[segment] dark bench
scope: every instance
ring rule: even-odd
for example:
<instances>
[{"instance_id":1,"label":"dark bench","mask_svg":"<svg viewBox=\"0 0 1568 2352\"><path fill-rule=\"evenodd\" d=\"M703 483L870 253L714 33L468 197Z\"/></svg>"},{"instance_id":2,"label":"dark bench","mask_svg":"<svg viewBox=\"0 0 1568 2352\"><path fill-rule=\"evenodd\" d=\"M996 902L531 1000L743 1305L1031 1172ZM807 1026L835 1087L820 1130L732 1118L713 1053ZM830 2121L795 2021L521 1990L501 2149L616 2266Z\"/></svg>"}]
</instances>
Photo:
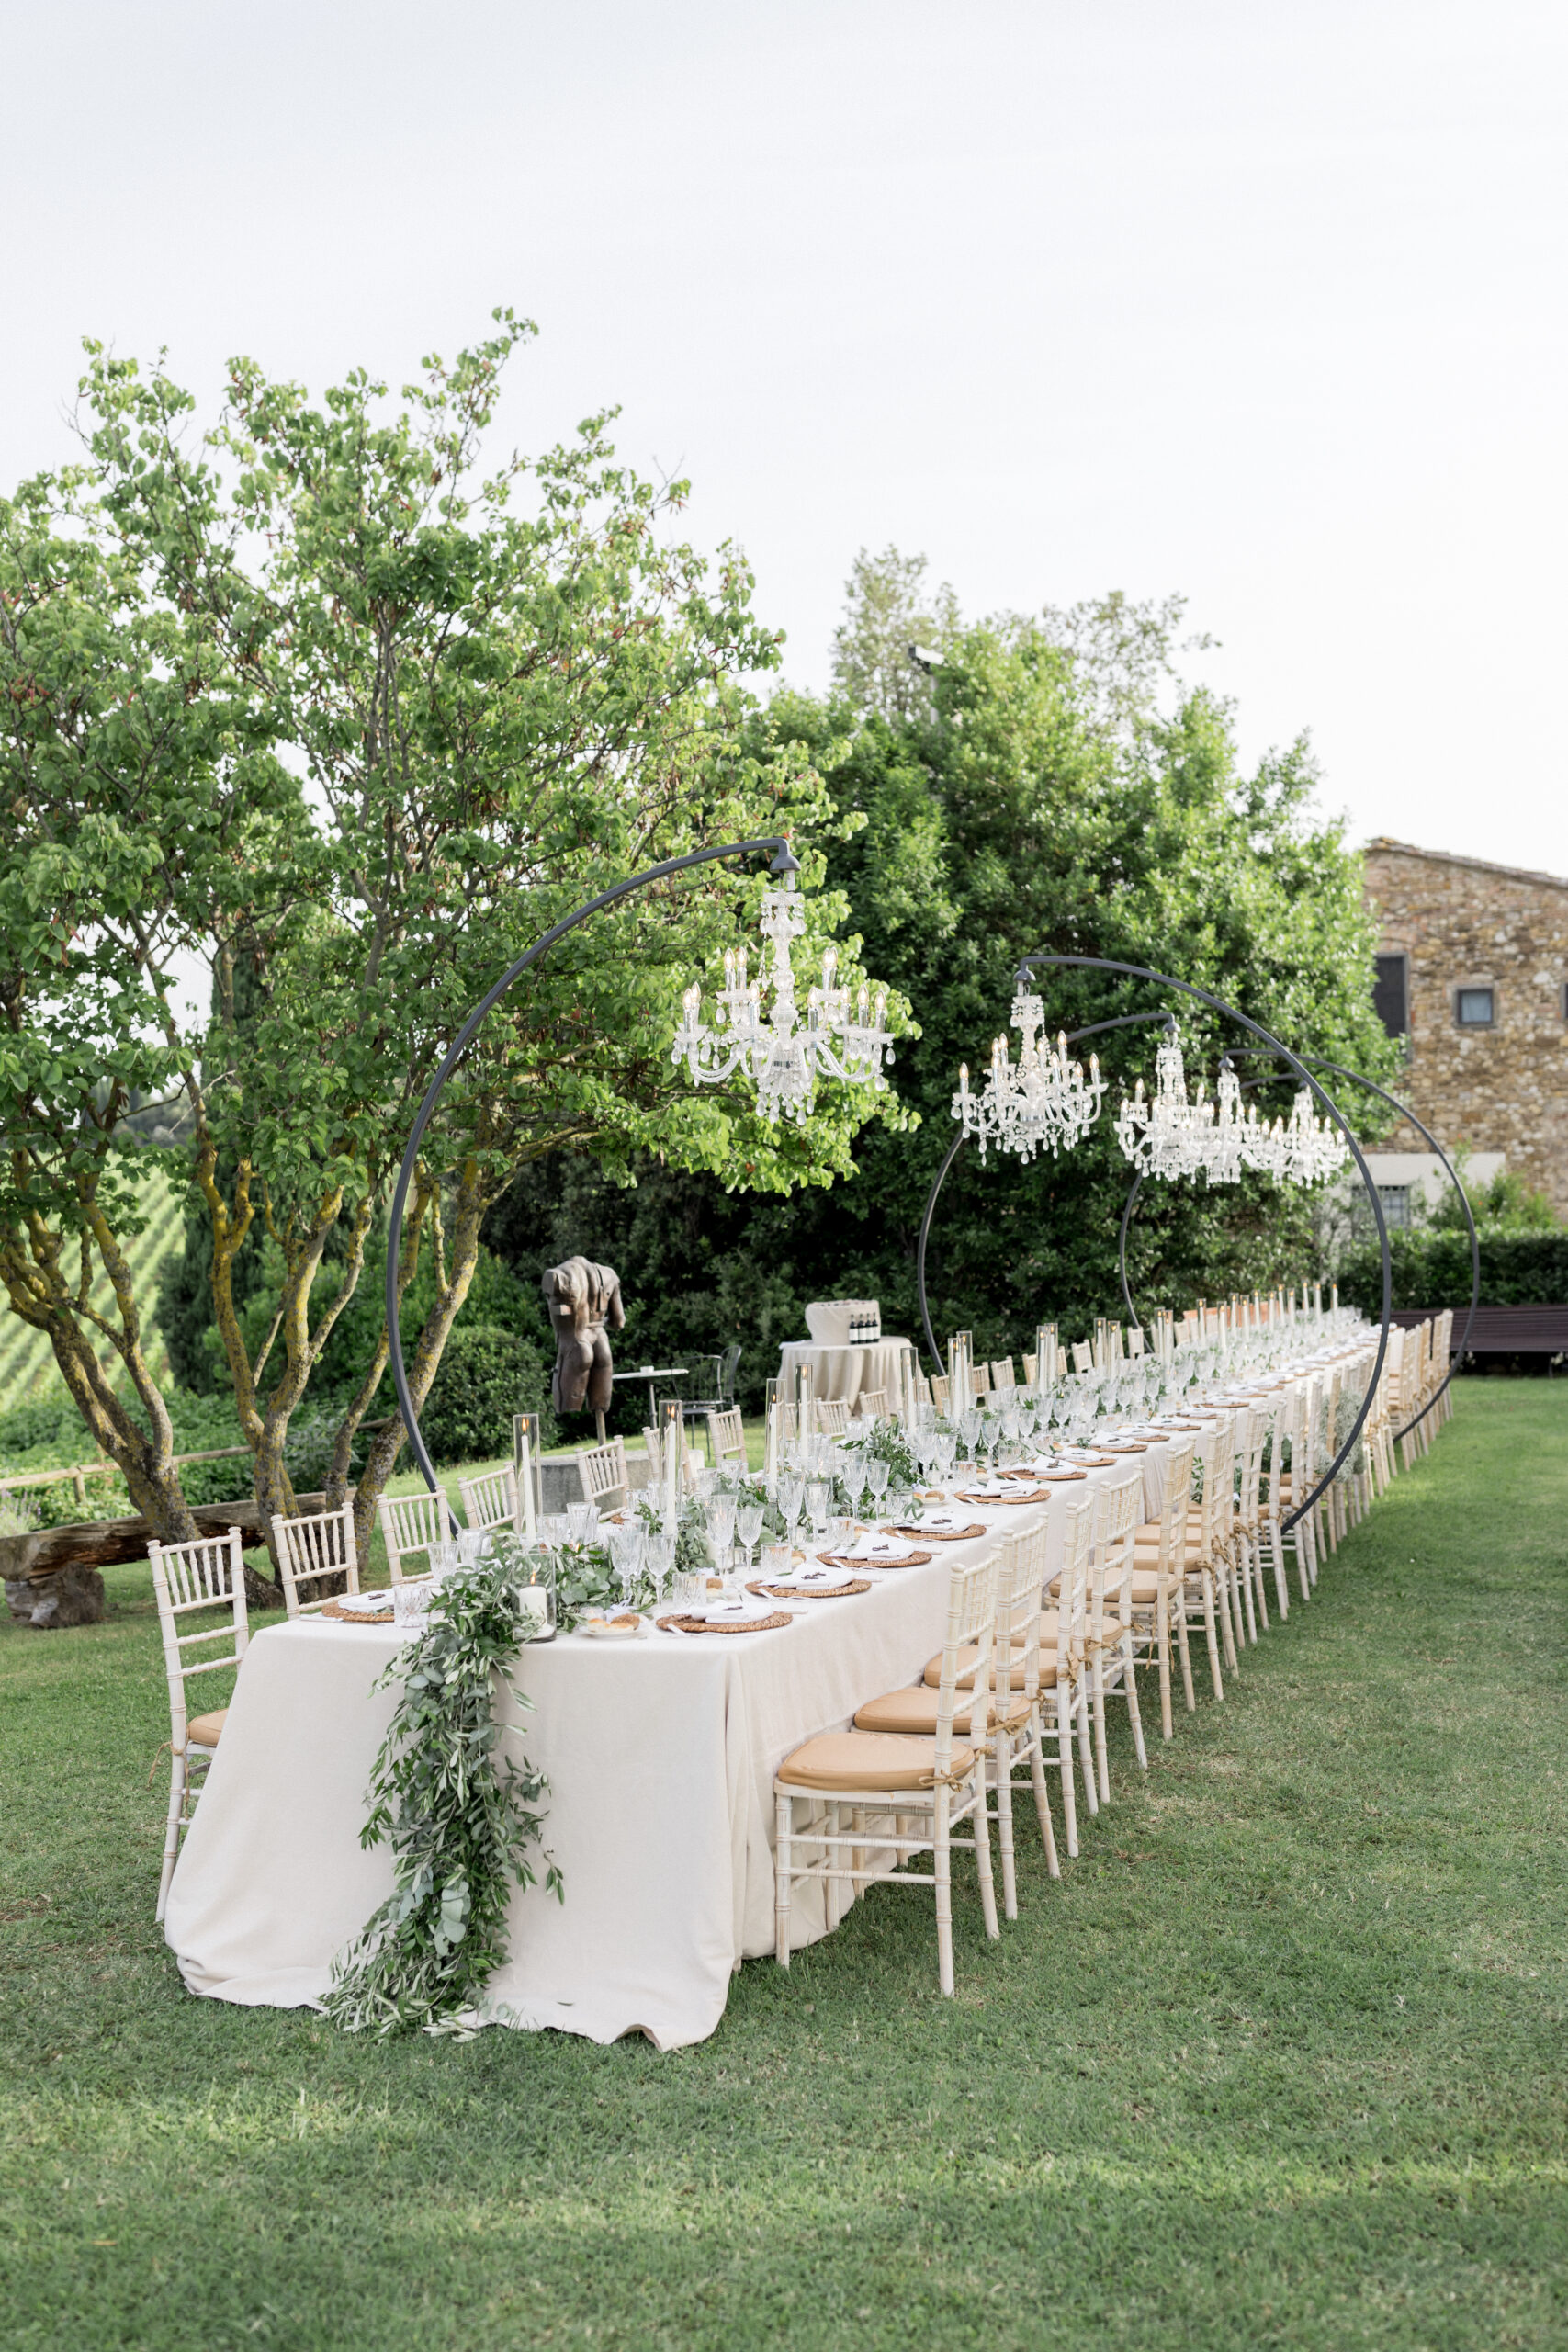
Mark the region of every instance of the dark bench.
<instances>
[{"instance_id":1,"label":"dark bench","mask_svg":"<svg viewBox=\"0 0 1568 2352\"><path fill-rule=\"evenodd\" d=\"M1471 1354L1568 1354L1568 1303L1555 1304L1476 1306L1466 1351ZM1438 1309L1395 1310L1391 1320L1407 1329L1429 1318ZM1464 1337L1468 1308L1455 1308L1450 1346L1457 1352Z\"/></svg>"}]
</instances>

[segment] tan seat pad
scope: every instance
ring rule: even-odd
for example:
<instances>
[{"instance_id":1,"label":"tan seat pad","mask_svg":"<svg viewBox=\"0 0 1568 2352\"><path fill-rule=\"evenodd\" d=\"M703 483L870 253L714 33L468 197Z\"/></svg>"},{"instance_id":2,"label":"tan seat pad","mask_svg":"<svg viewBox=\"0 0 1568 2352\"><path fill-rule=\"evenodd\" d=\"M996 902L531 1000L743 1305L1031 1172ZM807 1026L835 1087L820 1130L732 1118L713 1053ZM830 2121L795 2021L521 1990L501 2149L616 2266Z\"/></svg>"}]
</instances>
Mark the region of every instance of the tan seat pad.
<instances>
[{"instance_id":1,"label":"tan seat pad","mask_svg":"<svg viewBox=\"0 0 1568 2352\"><path fill-rule=\"evenodd\" d=\"M1052 1687L1055 1679L1056 1650L1053 1644L1043 1644L1040 1651L1041 1668L1039 1679L1042 1687ZM979 1652L976 1648L959 1651L958 1689L971 1688ZM928 1663L923 1679L927 1687L935 1690L941 1685L942 1656L939 1653ZM1010 1683L1011 1688L1021 1690L1025 1685L1025 1669L1023 1665L1015 1659L1011 1667Z\"/></svg>"},{"instance_id":2,"label":"tan seat pad","mask_svg":"<svg viewBox=\"0 0 1568 2352\"><path fill-rule=\"evenodd\" d=\"M228 1709L222 1708L206 1713L187 1720L187 1742L191 1745L205 1747L213 1747L217 1746L226 1720Z\"/></svg>"},{"instance_id":3,"label":"tan seat pad","mask_svg":"<svg viewBox=\"0 0 1568 2352\"><path fill-rule=\"evenodd\" d=\"M792 1752L780 1768L777 1778L785 1786L821 1791L913 1792L931 1789L936 1776L935 1739L852 1731L822 1735ZM956 1775L969 1771L975 1761L975 1749L965 1747L953 1749L951 1770Z\"/></svg>"},{"instance_id":4,"label":"tan seat pad","mask_svg":"<svg viewBox=\"0 0 1568 2352\"><path fill-rule=\"evenodd\" d=\"M853 1724L862 1731L935 1738L940 1698L939 1690L924 1683L886 1692L863 1705L856 1712ZM953 1724L955 1735L967 1737L970 1728L966 1705L961 1702L954 1713Z\"/></svg>"}]
</instances>

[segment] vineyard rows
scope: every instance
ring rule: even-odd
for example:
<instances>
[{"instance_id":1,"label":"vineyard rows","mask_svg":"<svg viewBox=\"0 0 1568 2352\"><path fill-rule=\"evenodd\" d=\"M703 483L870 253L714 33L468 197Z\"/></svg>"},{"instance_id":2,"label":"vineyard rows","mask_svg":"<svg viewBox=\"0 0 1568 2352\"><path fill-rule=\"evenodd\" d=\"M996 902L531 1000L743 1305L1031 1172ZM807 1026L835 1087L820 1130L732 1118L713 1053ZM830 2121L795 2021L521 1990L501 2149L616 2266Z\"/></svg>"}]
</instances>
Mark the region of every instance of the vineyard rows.
<instances>
[{"instance_id":1,"label":"vineyard rows","mask_svg":"<svg viewBox=\"0 0 1568 2352\"><path fill-rule=\"evenodd\" d=\"M142 1232L130 1242L127 1253L138 1299L145 1317L149 1316L163 1263L183 1246L181 1201L164 1169L154 1164L143 1180L140 1204L148 1220ZM44 1336L32 1330L6 1307L0 1315L0 1413L34 1398L58 1376L52 1352ZM160 1379L167 1372L166 1349L154 1325L145 1341L152 1369ZM112 1318L113 1293L100 1267L93 1294L94 1306Z\"/></svg>"}]
</instances>

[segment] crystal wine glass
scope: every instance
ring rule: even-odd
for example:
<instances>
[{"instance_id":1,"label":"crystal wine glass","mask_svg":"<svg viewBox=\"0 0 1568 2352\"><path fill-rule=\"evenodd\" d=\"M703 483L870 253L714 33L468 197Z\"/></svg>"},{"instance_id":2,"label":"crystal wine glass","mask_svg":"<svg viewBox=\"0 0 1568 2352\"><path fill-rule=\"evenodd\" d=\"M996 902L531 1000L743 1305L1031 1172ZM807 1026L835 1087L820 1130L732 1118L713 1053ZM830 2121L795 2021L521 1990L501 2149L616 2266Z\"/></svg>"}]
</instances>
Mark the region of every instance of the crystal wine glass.
<instances>
[{"instance_id":1,"label":"crystal wine glass","mask_svg":"<svg viewBox=\"0 0 1568 2352\"><path fill-rule=\"evenodd\" d=\"M889 1464L884 1460L874 1457L865 1464L866 1483L872 1500L874 1515L887 1487L889 1478Z\"/></svg>"},{"instance_id":2,"label":"crystal wine glass","mask_svg":"<svg viewBox=\"0 0 1568 2352\"><path fill-rule=\"evenodd\" d=\"M621 1583L624 1605L629 1611L632 1606L632 1592L644 1560L645 1540L643 1528L637 1521L631 1521L609 1528L609 1545L613 1563Z\"/></svg>"},{"instance_id":3,"label":"crystal wine glass","mask_svg":"<svg viewBox=\"0 0 1568 2352\"><path fill-rule=\"evenodd\" d=\"M705 1506L705 1523L717 1573L728 1578L736 1524L736 1506L732 1498L715 1496Z\"/></svg>"},{"instance_id":4,"label":"crystal wine glass","mask_svg":"<svg viewBox=\"0 0 1568 2352\"><path fill-rule=\"evenodd\" d=\"M764 1526L765 1513L762 1505L747 1501L737 1508L735 1521L736 1535L744 1552L744 1566L749 1572L752 1564L752 1554L760 1540Z\"/></svg>"}]
</instances>

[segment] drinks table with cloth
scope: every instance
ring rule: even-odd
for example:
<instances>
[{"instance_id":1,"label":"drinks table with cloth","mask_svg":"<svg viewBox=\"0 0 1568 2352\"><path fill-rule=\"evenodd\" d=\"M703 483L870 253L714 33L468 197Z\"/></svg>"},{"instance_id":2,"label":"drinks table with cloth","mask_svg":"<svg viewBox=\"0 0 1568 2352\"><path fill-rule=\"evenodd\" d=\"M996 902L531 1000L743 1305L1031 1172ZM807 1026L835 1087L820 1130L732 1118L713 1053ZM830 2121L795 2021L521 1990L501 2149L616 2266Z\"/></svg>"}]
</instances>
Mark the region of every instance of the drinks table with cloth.
<instances>
[{"instance_id":1,"label":"drinks table with cloth","mask_svg":"<svg viewBox=\"0 0 1568 2352\"><path fill-rule=\"evenodd\" d=\"M550 2026L604 2042L640 2030L662 2050L706 2038L720 2022L734 1969L773 1950L773 1778L784 1755L816 1734L844 1727L867 1699L918 1679L943 1639L951 1563L978 1557L1004 1529L1030 1525L1045 1510L1058 1562L1067 1502L1085 1484L1057 1486L1045 1504L966 1510L987 1532L965 1544L931 1544L929 1564L881 1573L864 1595L801 1604L787 1628L745 1634L688 1635L653 1631L643 1639L611 1645L579 1634L522 1650L517 1675L534 1711L504 1702L505 1747L549 1776L543 1839L564 1874L564 1904L536 1886L512 1894L506 1962L491 1979L483 2019L536 2030ZM392 1890L391 1851L359 1846L372 1766L396 1698L371 1686L401 1647L403 1629L315 1619L268 1627L253 1636L213 1763L172 1883L164 1928L189 1991L245 2005L295 2007L321 2001L333 1960ZM827 1932L820 1884L797 1887L792 1938L805 1945Z\"/></svg>"}]
</instances>

